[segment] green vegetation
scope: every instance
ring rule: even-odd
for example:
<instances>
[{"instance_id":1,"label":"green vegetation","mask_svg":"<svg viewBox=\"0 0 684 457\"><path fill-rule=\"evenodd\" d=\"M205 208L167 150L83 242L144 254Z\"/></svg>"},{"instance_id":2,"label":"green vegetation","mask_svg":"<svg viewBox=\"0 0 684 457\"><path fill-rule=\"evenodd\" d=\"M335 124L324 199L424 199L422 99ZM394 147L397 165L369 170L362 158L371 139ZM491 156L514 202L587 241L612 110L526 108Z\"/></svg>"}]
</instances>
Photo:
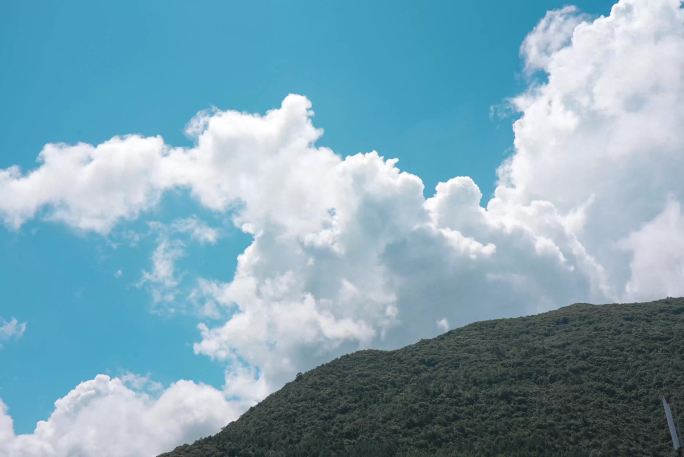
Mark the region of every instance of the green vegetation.
<instances>
[{"instance_id":1,"label":"green vegetation","mask_svg":"<svg viewBox=\"0 0 684 457\"><path fill-rule=\"evenodd\" d=\"M673 452L661 404L661 395L669 395L684 422L684 299L668 299L650 303L603 305L578 304L536 316L476 323L395 351L367 350L344 356L304 374L264 400L214 436L178 448L164 457L390 456L668 456Z\"/></svg>"}]
</instances>

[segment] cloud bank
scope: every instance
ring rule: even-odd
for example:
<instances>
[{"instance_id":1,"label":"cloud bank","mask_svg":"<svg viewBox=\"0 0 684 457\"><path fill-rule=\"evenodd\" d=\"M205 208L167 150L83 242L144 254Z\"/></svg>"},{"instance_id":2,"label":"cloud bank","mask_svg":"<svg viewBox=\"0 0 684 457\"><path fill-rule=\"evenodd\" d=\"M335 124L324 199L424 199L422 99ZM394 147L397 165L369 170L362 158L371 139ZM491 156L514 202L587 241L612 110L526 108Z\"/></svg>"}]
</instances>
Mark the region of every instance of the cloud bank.
<instances>
[{"instance_id":1,"label":"cloud bank","mask_svg":"<svg viewBox=\"0 0 684 457\"><path fill-rule=\"evenodd\" d=\"M55 410L47 420L38 422L33 434L15 436L13 429L13 424L5 405L0 400L0 455L23 457L130 457L153 456L170 449L183 442L189 442L218 430L228 421L234 419L243 406L237 406L227 401L222 393L211 387L189 381L178 381L160 393L147 391L148 381L139 377L112 378L99 374L95 379L81 383L65 396L55 402Z\"/></svg>"},{"instance_id":2,"label":"cloud bank","mask_svg":"<svg viewBox=\"0 0 684 457\"><path fill-rule=\"evenodd\" d=\"M203 207L231 215L236 226L253 240L240 256L233 278L226 283L201 279L199 291L228 317L220 324L201 323L195 351L227 364L225 396L254 402L301 371L349 350L367 346L395 347L477 319L528 314L576 301L634 300L684 294L684 259L682 201L684 197L684 14L678 0L622 0L612 8L610 15L591 20L571 7L549 13L524 41L520 52L531 83L528 90L511 101L521 116L514 122L515 153L498 168L499 181L494 196L486 203L473 179L458 176L440 185L425 199L422 181L374 151L343 158L317 143L323 132L314 126L311 103L301 95L286 96L280 107L261 116L225 110L199 114L188 126L196 141L192 148L173 148L158 137L120 136L97 146L50 144L41 151L39 167L25 174L16 168L0 170L0 215L7 225L17 228L31 217L59 221L77 229L107 234L115 225L141 216L169 190L184 189ZM161 246L149 279L162 283L174 280L173 262L164 264L173 245Z\"/></svg>"}]
</instances>

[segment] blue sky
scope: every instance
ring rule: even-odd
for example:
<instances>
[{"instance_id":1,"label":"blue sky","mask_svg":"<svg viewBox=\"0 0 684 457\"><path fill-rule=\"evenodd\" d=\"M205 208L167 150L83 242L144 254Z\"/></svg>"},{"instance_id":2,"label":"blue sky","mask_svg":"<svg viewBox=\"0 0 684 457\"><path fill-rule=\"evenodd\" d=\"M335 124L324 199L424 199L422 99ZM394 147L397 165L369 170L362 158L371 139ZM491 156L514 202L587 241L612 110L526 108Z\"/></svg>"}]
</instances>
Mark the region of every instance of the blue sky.
<instances>
[{"instance_id":1,"label":"blue sky","mask_svg":"<svg viewBox=\"0 0 684 457\"><path fill-rule=\"evenodd\" d=\"M521 60L520 45L548 11L563 7L566 2L546 1L506 2L357 2L193 2L172 0L161 2L4 2L0 16L0 125L0 170L17 164L25 173L37 167L36 157L46 143L101 143L118 134L161 135L167 145L192 148L194 142L183 130L197 112L211 108L259 114L278 107L288 93L304 94L314 107L313 124L325 131L315 145L329 147L341 157L374 150L386 158L399 158L398 168L422 178L426 197L433 196L435 185L456 176L470 176L487 201L495 191L497 166L515 153L512 123L520 114L501 116L507 99L531 89L533 79L542 84L555 70L535 62L533 52ZM0 398L8 405L16 433L30 433L38 420L49 417L54 401L100 372L116 377L135 372L167 385L181 378L221 387L232 362L194 353L198 323L221 321L192 312L160 309L154 303L152 286L142 279L163 236L154 221L170 226L174 220L192 217L220 231L216 243L192 243L187 232L173 234L185 251L174 266L179 273L178 290L190 290L198 277L228 283L234 275L238 256L253 240L231 223L232 212L207 209L184 191L164 193L161 202L103 235L39 217L26 220L20 227L0 226L0 290L0 317L28 323L24 334L0 348ZM637 282L639 228L666 220L676 228L679 207L664 206L664 198L651 209L642 208L627 232L617 235L634 248L631 273L605 263L599 237L580 240L610 277L605 284L594 287L587 278L558 281L558 288L568 292L561 299L644 297L672 291L667 284ZM526 293L521 299L536 303L532 308L498 311L493 308L458 319L456 323L546 309L549 298ZM570 11L561 26L609 14L612 1L574 2L588 17ZM556 195L548 183L542 190L563 214L576 214L565 195ZM650 195L678 195L671 181L648 187ZM488 244L503 253L496 234L481 243L483 256L491 255ZM408 331L388 344L404 343L425 333ZM537 77L524 73L525 58L538 70ZM522 129L515 134L522 144L534 144ZM539 142L555 145L553 137L548 142L542 125ZM434 293L462 293L445 287ZM524 114L529 105L522 102L516 109ZM531 266L522 275L546 268ZM556 243L569 260L565 244ZM312 357L318 364L329 355ZM530 190L529 202L540 197ZM373 339L361 344L382 345ZM409 291L406 300L419 294Z\"/></svg>"},{"instance_id":2,"label":"blue sky","mask_svg":"<svg viewBox=\"0 0 684 457\"><path fill-rule=\"evenodd\" d=\"M518 49L523 38L548 9L563 6L563 2L503 3L495 7L477 2L373 2L349 2L326 5L319 2L251 2L247 5L228 2L118 2L106 4L71 2L8 2L0 19L0 59L7 70L0 73L2 167L17 165L30 170L43 144L86 142L96 144L118 134L162 135L170 145L188 144L182 128L195 113L211 106L263 113L289 93L303 93L313 101L317 124L326 130L321 143L343 155L372 150L400 159L402 168L423 177L428 191L439 181L457 175L471 175L486 193L493 191L496 167L511 149L510 120L493 118L489 111L522 88ZM196 337L195 320L149 315L149 294L133 286L151 248L111 249L94 236L78 234L54 224L37 224L17 232L2 228L0 241L6 254L0 265L2 288L11 294L3 298L2 313L31 322L23 341L2 350L1 397L9 404L19 432L27 432L51 411L53 402L76 383L98 372L148 372L163 381L185 377L219 384L223 369L191 353L190 344ZM228 280L231 273L216 264L245 248L245 240L236 233L201 266ZM605 14L610 2L588 2L584 10ZM119 268L135 276L118 279L113 276ZM169 202L166 217L174 217L174 202Z\"/></svg>"}]
</instances>

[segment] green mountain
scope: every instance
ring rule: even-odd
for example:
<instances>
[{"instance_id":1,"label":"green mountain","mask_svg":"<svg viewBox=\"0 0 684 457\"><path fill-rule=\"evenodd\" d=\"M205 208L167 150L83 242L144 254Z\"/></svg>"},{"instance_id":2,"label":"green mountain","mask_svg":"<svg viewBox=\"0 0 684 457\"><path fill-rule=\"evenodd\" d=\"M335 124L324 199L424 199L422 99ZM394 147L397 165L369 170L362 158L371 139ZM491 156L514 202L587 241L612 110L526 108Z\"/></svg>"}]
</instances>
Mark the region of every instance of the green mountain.
<instances>
[{"instance_id":1,"label":"green mountain","mask_svg":"<svg viewBox=\"0 0 684 457\"><path fill-rule=\"evenodd\" d=\"M167 453L164 457L283 456L669 456L673 452L660 398L666 394L681 411L680 418L684 423L684 298L647 303L599 305L577 304L536 316L478 322L394 351L363 350L337 359L299 376L223 429L220 433Z\"/></svg>"}]
</instances>

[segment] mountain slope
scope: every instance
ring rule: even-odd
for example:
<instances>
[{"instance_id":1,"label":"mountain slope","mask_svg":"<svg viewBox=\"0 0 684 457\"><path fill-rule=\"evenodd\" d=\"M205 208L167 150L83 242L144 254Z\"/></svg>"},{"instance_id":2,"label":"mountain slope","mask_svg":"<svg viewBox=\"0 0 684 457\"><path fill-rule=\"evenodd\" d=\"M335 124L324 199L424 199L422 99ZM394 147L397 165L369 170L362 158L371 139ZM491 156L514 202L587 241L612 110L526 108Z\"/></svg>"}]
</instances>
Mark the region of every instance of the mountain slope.
<instances>
[{"instance_id":1,"label":"mountain slope","mask_svg":"<svg viewBox=\"0 0 684 457\"><path fill-rule=\"evenodd\" d=\"M261 402L214 436L178 448L164 457L283 456L452 456L495 455L508 456L557 455L576 456L613 455L637 456L670 455L671 449L660 398L666 393L684 414L684 299L668 299L650 303L602 305L577 304L537 316L479 322L395 351L366 350L344 356L304 374Z\"/></svg>"}]
</instances>

